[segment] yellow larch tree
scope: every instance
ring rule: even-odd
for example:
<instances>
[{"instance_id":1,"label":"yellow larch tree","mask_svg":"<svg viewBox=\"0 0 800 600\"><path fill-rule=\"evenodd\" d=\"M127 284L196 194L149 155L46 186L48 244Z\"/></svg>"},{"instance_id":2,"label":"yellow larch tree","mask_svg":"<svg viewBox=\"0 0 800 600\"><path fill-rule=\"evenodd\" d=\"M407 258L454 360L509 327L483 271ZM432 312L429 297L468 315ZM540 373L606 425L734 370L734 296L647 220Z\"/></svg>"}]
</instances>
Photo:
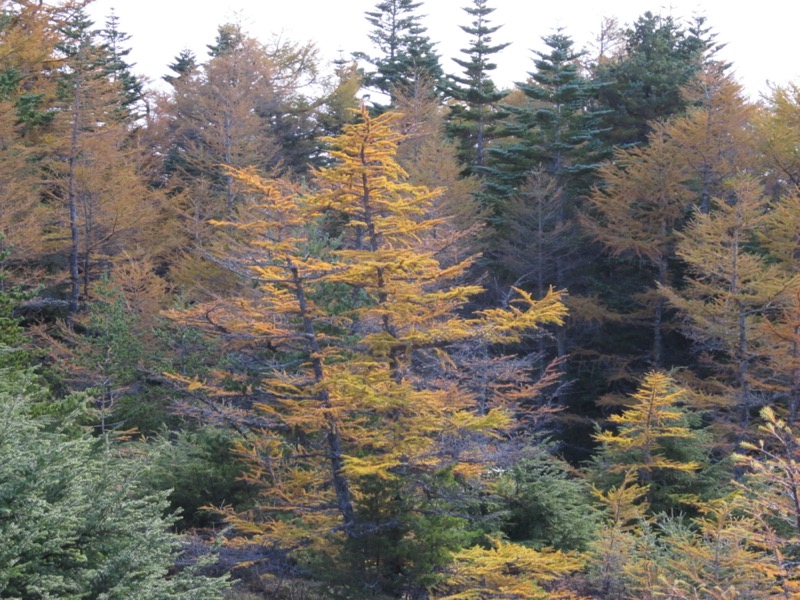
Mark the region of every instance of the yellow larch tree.
<instances>
[{"instance_id":1,"label":"yellow larch tree","mask_svg":"<svg viewBox=\"0 0 800 600\"><path fill-rule=\"evenodd\" d=\"M636 483L636 474L629 470L620 484L605 492L595 489L594 493L604 513L604 524L590 550L590 580L603 597L611 598L624 597L624 593L633 581L628 572L633 563L637 541L642 538L651 521L648 512L649 505L646 499L649 486Z\"/></svg>"},{"instance_id":2,"label":"yellow larch tree","mask_svg":"<svg viewBox=\"0 0 800 600\"><path fill-rule=\"evenodd\" d=\"M795 558L800 547L800 449L800 440L795 427L778 417L772 407L764 407L760 413L763 422L757 429L758 440L743 443L740 452L733 457L748 470L736 484L741 493L744 510L753 522L752 530L757 541L757 547L765 553L774 572L775 586L781 593L776 593L775 597L794 598L800 596L800 571Z\"/></svg>"},{"instance_id":3,"label":"yellow larch tree","mask_svg":"<svg viewBox=\"0 0 800 600\"><path fill-rule=\"evenodd\" d=\"M782 87L775 87L766 99L764 108L759 112L755 124L755 134L760 152L764 155L768 171L768 186L779 194L793 194L800 188L800 85L795 83Z\"/></svg>"},{"instance_id":4,"label":"yellow larch tree","mask_svg":"<svg viewBox=\"0 0 800 600\"><path fill-rule=\"evenodd\" d=\"M423 242L440 221L430 217L429 206L438 191L410 184L394 158L400 136L391 128L398 115L387 113L373 119L362 109L360 122L345 127L341 135L328 140L334 166L317 171L308 192L301 193L285 182L263 180L252 172L233 172L255 202L239 210L239 219L216 223L230 234L220 242L220 259L257 283L257 289L221 303L214 317L216 327L244 335L276 358L274 365L265 365L257 385L261 400L255 407L270 425L241 444L239 451L250 465L247 478L261 489L262 499L257 509L246 513L228 512L229 521L244 535L239 543L278 544L288 549L309 548L336 556L335 547L343 542L351 548L351 564L359 576L379 587L401 584L397 578L445 559L441 541L429 544L423 540L436 532L413 526L415 517L434 527L437 516L423 515L414 499L436 472L468 479L481 473L496 435L510 425L509 412L496 406L480 412L472 395L451 382L441 386L423 376L425 363L453 365L447 349L471 339L491 344L516 342L523 331L561 322L566 311L555 291L537 302L523 293L506 309L489 309L465 318L459 312L480 287L445 283L459 279L470 260L443 267ZM193 313L208 322L209 308L198 305ZM337 236L334 241L319 231L321 222ZM212 385L186 381L195 392ZM388 549L381 540L394 540Z\"/></svg>"},{"instance_id":5,"label":"yellow larch tree","mask_svg":"<svg viewBox=\"0 0 800 600\"><path fill-rule=\"evenodd\" d=\"M672 138L667 127L656 123L649 137L647 146L617 150L612 161L605 162L598 171L601 183L594 188L589 198L590 214L583 218L584 225L612 256L623 256L639 261L652 269L653 285L646 291L638 295L637 300L643 304L653 332L651 363L656 369L662 365L662 344L666 304L656 287L668 285L671 279L669 265L674 255L678 232L687 219L694 195L688 185L689 171L681 159L681 150ZM637 318L637 312L626 318Z\"/></svg>"},{"instance_id":6,"label":"yellow larch tree","mask_svg":"<svg viewBox=\"0 0 800 600\"><path fill-rule=\"evenodd\" d=\"M579 600L580 596L567 589L560 589L554 582L584 567L584 559L572 553L549 549L537 550L518 544L507 542L501 539L491 538L489 549L477 546L462 550L455 555L448 576L445 595L436 597L440 600L487 600L493 598L502 598L510 600Z\"/></svg>"},{"instance_id":7,"label":"yellow larch tree","mask_svg":"<svg viewBox=\"0 0 800 600\"><path fill-rule=\"evenodd\" d=\"M666 469L682 471L693 471L699 467L696 463L672 460L665 456L663 442L671 438L690 438L695 435L684 423L685 416L678 404L686 400L686 392L677 386L669 376L661 372L651 372L646 375L640 387L632 397L633 403L620 414L613 415L608 419L618 427L617 432L605 431L595 435L595 440L604 445L604 452L611 456L617 456L617 462L612 461L610 469L617 472L635 471L642 482L649 482L654 471Z\"/></svg>"},{"instance_id":8,"label":"yellow larch tree","mask_svg":"<svg viewBox=\"0 0 800 600\"><path fill-rule=\"evenodd\" d=\"M795 282L788 291L786 301L782 302L778 314L759 323L765 347L766 368L757 376L757 386L771 396L772 404L780 411L785 407L786 417L791 424L796 423L800 402L800 293L796 279L800 273L800 264L797 259L800 239L800 194L796 188L771 202L765 217L764 228L758 239L760 245L767 251L770 262L781 270L784 277L795 278Z\"/></svg>"},{"instance_id":9,"label":"yellow larch tree","mask_svg":"<svg viewBox=\"0 0 800 600\"><path fill-rule=\"evenodd\" d=\"M110 51L99 38L85 9L86 2L71 0L60 4L50 26L57 34L58 41L53 51L58 67L53 76L58 91L48 108L52 118L37 150L43 183L40 201L49 211L49 218L42 227L41 237L48 252L66 264L68 277L52 284L68 299L70 316L74 316L90 294L91 285L123 255L140 257L157 255L161 245L163 213L162 194L149 185L146 152L139 146L131 113L125 109L125 94L121 82L109 73Z\"/></svg>"},{"instance_id":10,"label":"yellow larch tree","mask_svg":"<svg viewBox=\"0 0 800 600\"><path fill-rule=\"evenodd\" d=\"M767 224L768 202L760 185L752 177L740 176L727 182L728 197L712 199L712 210L708 213L696 213L691 224L680 236L677 255L689 266L684 289L663 289L669 302L683 314L685 332L703 352L702 357L718 374L722 383L727 386L726 401L733 408L738 425L747 426L753 408L762 402L761 397L753 383L769 352L769 345L765 343L763 325L766 319L774 319L789 302L797 278L757 250L757 243Z\"/></svg>"},{"instance_id":11,"label":"yellow larch tree","mask_svg":"<svg viewBox=\"0 0 800 600\"><path fill-rule=\"evenodd\" d=\"M682 599L706 598L710 600L733 600L739 598L790 598L795 596L785 595L779 581L782 574L761 550L757 523L747 512L747 506L743 499L735 495L698 504L701 516L693 522L694 527L668 527L662 540L667 553L662 565L663 572L656 584L658 597Z\"/></svg>"},{"instance_id":12,"label":"yellow larch tree","mask_svg":"<svg viewBox=\"0 0 800 600\"><path fill-rule=\"evenodd\" d=\"M53 73L59 63L54 50L59 37L51 23L59 9L52 6L28 2L4 2L1 8L3 24L0 28L0 70L3 80L0 91L0 193L3 199L0 215L0 232L5 243L16 249L10 258L17 271L22 264L29 269L45 252L42 241L43 224L50 218L41 200L43 184L39 161L35 160L41 151L42 140L53 117L51 108L56 89Z\"/></svg>"},{"instance_id":13,"label":"yellow larch tree","mask_svg":"<svg viewBox=\"0 0 800 600\"><path fill-rule=\"evenodd\" d=\"M440 105L432 85L420 85L411 90L397 93L395 110L402 115L396 127L404 136L398 146L397 161L408 174L408 182L418 185L441 189L441 193L434 198L429 209L428 218L440 219L431 234L424 241L430 250L437 249L436 258L444 265L449 265L481 251L485 245L486 234L481 225L485 219L476 196L481 184L476 177L463 177L455 145L445 137L444 110Z\"/></svg>"},{"instance_id":14,"label":"yellow larch tree","mask_svg":"<svg viewBox=\"0 0 800 600\"><path fill-rule=\"evenodd\" d=\"M757 386L771 395L775 409L784 412L790 424L796 424L800 407L800 292L796 291L776 319L763 321L760 326L767 347L766 358L766 367L758 377Z\"/></svg>"},{"instance_id":15,"label":"yellow larch tree","mask_svg":"<svg viewBox=\"0 0 800 600\"><path fill-rule=\"evenodd\" d=\"M234 288L236 283L207 258L206 250L218 232L209 225L210 220L231 218L235 207L243 202L244 189L226 166L238 169L255 168L263 174L302 168L309 156L302 157L303 151L295 147L309 143L303 138L308 134L294 119L318 117L317 126L322 127L319 107L322 101L306 99L300 90L323 85L318 79L317 52L312 43L300 44L278 37L264 44L251 35L238 23L228 23L218 27L216 43L209 47L209 58L200 64L185 65L179 76L170 78L171 94L160 98L155 127L151 129L154 142L160 147L164 170L171 184L171 205L183 239L176 240L170 271L171 280L188 295L205 298L211 293ZM353 85L343 81L337 90L346 95L346 89Z\"/></svg>"},{"instance_id":16,"label":"yellow larch tree","mask_svg":"<svg viewBox=\"0 0 800 600\"><path fill-rule=\"evenodd\" d=\"M712 209L712 198L722 196L726 190L726 182L741 172L754 172L754 166L759 161L752 125L756 112L756 106L746 100L743 89L726 70L722 64L711 61L683 90L683 94L694 107L685 114L668 121L667 128L679 153L678 159L691 176L691 188L696 196L696 204L701 212L706 213Z\"/></svg>"}]
</instances>

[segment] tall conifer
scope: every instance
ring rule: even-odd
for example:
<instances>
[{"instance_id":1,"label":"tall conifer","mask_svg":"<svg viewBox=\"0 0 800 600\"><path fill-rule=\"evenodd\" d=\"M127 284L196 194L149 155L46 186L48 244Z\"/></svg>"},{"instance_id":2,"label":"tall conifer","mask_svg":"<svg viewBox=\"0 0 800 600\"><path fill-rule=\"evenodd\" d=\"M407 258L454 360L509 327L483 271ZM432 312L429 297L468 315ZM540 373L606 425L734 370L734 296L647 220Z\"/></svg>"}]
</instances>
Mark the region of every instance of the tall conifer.
<instances>
[{"instance_id":1,"label":"tall conifer","mask_svg":"<svg viewBox=\"0 0 800 600\"><path fill-rule=\"evenodd\" d=\"M374 56L361 52L354 53L354 57L373 65L374 69L365 73L364 84L392 97L395 89L402 91L411 88L420 79L439 85L444 77L438 56L416 10L423 4L412 0L383 0L376 5L375 10L366 12L368 22L374 27L369 37L380 53Z\"/></svg>"},{"instance_id":2,"label":"tall conifer","mask_svg":"<svg viewBox=\"0 0 800 600\"><path fill-rule=\"evenodd\" d=\"M467 58L452 60L463 69L463 76L450 75L452 82L448 87L447 92L455 102L451 103L447 129L449 134L457 140L459 145L459 157L466 167L466 173L472 173L485 164L488 142L497 135L498 122L505 114L498 106L499 101L505 96L506 92L498 90L489 73L498 67L491 60L492 56L506 48L510 43L492 44L491 36L502 26L490 26L488 17L495 9L487 7L487 0L473 0L473 6L462 9L474 19L470 26L460 26L470 37L469 46L461 51Z\"/></svg>"}]
</instances>

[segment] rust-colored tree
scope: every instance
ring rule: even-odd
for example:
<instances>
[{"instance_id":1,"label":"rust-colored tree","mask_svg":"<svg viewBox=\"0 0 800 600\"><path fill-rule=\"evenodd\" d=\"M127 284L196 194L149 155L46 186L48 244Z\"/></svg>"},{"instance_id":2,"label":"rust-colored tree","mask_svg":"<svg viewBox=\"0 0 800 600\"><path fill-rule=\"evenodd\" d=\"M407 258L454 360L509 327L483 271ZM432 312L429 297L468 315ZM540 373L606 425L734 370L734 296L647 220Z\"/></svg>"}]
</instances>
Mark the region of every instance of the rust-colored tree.
<instances>
[{"instance_id":1,"label":"rust-colored tree","mask_svg":"<svg viewBox=\"0 0 800 600\"><path fill-rule=\"evenodd\" d=\"M727 199L713 198L711 213L697 213L692 223L680 237L677 253L688 265L687 285L681 290L664 289L671 304L684 314L686 334L697 344L706 365L715 370L725 388L724 399L732 410L738 425L747 426L753 408L764 402L764 397L753 383L764 366L770 349L764 338L763 321L776 318L790 300L794 277L756 251L758 236L764 229L767 217L767 200L760 185L751 178L743 176L729 181Z\"/></svg>"},{"instance_id":2,"label":"rust-colored tree","mask_svg":"<svg viewBox=\"0 0 800 600\"><path fill-rule=\"evenodd\" d=\"M5 243L16 249L7 259L17 270L36 270L36 262L46 251L42 242L42 230L48 218L48 211L41 201L44 185L37 157L53 114L50 109L56 90L53 74L58 63L54 53L58 37L51 20L57 8L29 2L4 2L1 8L3 23L0 29L0 137L0 193L3 199L0 215L0 229Z\"/></svg>"},{"instance_id":3,"label":"rust-colored tree","mask_svg":"<svg viewBox=\"0 0 800 600\"><path fill-rule=\"evenodd\" d=\"M45 200L56 215L44 228L43 237L54 256L67 255L69 313L74 316L82 302L88 298L92 282L112 268L114 260L124 254L143 256L158 253L162 228L161 195L146 184L146 159L133 134L129 111L123 110L125 100L121 83L109 75L108 66L111 57L107 48L100 42L84 9L85 2L65 2L55 23L59 37L56 54L60 59L57 77L58 91L48 144L40 147L41 163L46 171Z\"/></svg>"},{"instance_id":4,"label":"rust-colored tree","mask_svg":"<svg viewBox=\"0 0 800 600\"><path fill-rule=\"evenodd\" d=\"M768 171L768 187L775 195L795 193L800 185L800 87L796 83L783 87L775 87L767 99L763 110L758 113L755 122L755 134L760 152L764 155Z\"/></svg>"},{"instance_id":5,"label":"rust-colored tree","mask_svg":"<svg viewBox=\"0 0 800 600\"><path fill-rule=\"evenodd\" d=\"M725 71L724 65L711 61L683 90L683 94L695 107L684 115L676 117L669 122L668 129L675 146L680 152L679 160L684 166L691 178L690 185L696 196L695 204L706 214L712 207L712 198L726 194L726 182L742 172L753 172L753 166L758 160L752 126L755 114L755 107L745 100L741 86Z\"/></svg>"},{"instance_id":6,"label":"rust-colored tree","mask_svg":"<svg viewBox=\"0 0 800 600\"><path fill-rule=\"evenodd\" d=\"M671 138L667 128L655 124L647 146L616 150L614 160L603 164L598 173L601 184L595 187L590 198L592 217L584 219L584 223L592 235L606 247L611 255L630 257L648 266L654 285L636 297L643 304L653 333L650 362L657 368L661 366L663 354L663 332L666 303L655 287L670 284L669 263L674 256L678 231L687 218L693 195L687 184L689 173L681 158L681 151ZM639 321L638 313L634 313L626 318Z\"/></svg>"}]
</instances>

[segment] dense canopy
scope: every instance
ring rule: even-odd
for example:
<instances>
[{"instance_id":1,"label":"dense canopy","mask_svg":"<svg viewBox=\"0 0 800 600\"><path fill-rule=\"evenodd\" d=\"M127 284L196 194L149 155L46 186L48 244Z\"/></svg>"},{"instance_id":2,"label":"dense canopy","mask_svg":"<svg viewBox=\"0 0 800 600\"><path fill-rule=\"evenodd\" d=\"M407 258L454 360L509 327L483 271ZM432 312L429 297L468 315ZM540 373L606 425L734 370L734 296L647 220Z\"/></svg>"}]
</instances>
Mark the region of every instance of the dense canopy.
<instances>
[{"instance_id":1,"label":"dense canopy","mask_svg":"<svg viewBox=\"0 0 800 600\"><path fill-rule=\"evenodd\" d=\"M363 16L372 30L359 53L332 61L310 43L254 35L240 23L222 23L202 57L185 50L173 59L159 92L137 75L121 18L92 23L84 0L0 0L0 534L0 596L18 598L412 598L487 599L794 598L800 594L800 432L800 87L777 87L762 101L747 100L706 21L647 12L631 24L603 23L600 52L578 48L566 27L535 41L529 68L509 90L491 78L510 51L490 0L473 0L452 15L468 38L450 73L423 23L423 2L382 0Z\"/></svg>"}]
</instances>

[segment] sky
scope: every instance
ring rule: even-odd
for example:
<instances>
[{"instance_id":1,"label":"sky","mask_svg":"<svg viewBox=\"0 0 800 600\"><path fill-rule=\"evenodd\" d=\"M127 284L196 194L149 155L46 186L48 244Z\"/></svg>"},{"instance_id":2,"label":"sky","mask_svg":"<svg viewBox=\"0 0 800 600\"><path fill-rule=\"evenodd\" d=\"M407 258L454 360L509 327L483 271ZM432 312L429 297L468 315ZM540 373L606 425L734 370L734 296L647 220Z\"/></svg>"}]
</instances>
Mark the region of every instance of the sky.
<instances>
[{"instance_id":1,"label":"sky","mask_svg":"<svg viewBox=\"0 0 800 600\"><path fill-rule=\"evenodd\" d=\"M496 84L506 87L523 80L533 68L532 51L545 49L541 38L561 28L574 39L577 48L587 47L596 37L603 17L615 17L623 24L632 22L646 11L688 19L697 14L705 15L719 42L727 44L719 56L733 64L734 75L753 99L768 92L770 84L800 83L800 63L797 59L797 24L800 20L800 3L772 0L743 4L749 9L739 9L729 0L672 0L667 4L642 2L638 0L567 0L544 2L529 0L490 0L488 6L496 8L490 17L492 25L503 25L493 36L494 43L511 42L510 46L496 56L498 68L494 73ZM324 60L333 60L359 50L371 53L372 49L367 36L370 28L363 13L374 8L378 0L94 0L89 13L100 26L113 9L120 20L120 29L130 35L130 60L136 64L134 70L155 82L170 71L167 66L184 49L191 49L202 61L207 55L206 45L214 41L218 25L233 21L240 22L249 34L265 41L276 35L295 42L315 42ZM460 69L448 59L460 56L460 49L466 47L469 38L458 26L470 24L471 18L460 8L472 5L471 0L425 0L419 11L440 56L446 72L458 73Z\"/></svg>"}]
</instances>

